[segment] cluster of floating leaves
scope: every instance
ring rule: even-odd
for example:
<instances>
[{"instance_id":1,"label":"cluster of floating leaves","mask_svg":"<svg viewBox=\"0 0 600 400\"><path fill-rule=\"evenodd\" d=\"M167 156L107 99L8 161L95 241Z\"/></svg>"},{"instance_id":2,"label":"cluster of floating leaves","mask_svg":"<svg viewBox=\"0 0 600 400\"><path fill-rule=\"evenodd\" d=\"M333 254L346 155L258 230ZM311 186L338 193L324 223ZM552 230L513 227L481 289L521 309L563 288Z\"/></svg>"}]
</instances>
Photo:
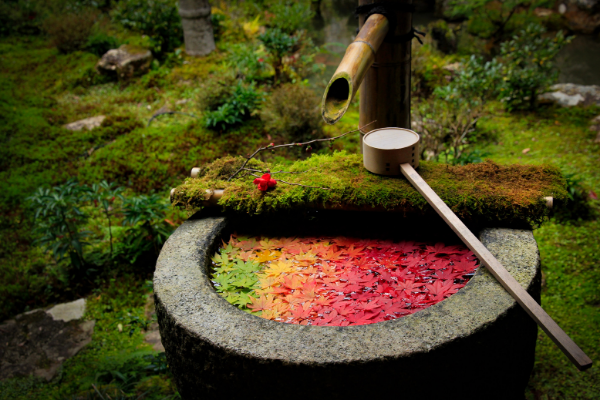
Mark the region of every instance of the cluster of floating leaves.
<instances>
[{"instance_id":1,"label":"cluster of floating leaves","mask_svg":"<svg viewBox=\"0 0 600 400\"><path fill-rule=\"evenodd\" d=\"M214 267L213 282L216 289L231 303L245 310L270 320L306 325L335 326L362 325L394 319L416 312L439 302L455 293L465 285L478 268L478 262L473 253L463 246L447 246L442 243L431 244L408 241L397 242L336 237L275 238L245 237L232 235L230 239L213 258Z\"/></svg>"}]
</instances>

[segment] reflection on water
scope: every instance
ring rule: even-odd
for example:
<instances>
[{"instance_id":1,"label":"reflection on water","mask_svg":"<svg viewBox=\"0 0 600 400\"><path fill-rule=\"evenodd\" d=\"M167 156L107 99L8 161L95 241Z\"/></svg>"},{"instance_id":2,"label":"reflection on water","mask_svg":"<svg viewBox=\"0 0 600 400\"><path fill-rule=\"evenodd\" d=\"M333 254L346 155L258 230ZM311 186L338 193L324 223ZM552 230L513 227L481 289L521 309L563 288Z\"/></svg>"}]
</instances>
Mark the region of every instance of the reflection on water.
<instances>
[{"instance_id":1,"label":"reflection on water","mask_svg":"<svg viewBox=\"0 0 600 400\"><path fill-rule=\"evenodd\" d=\"M600 85L600 37L580 35L562 49L557 58L557 64L560 70L559 83L570 83L586 85Z\"/></svg>"}]
</instances>

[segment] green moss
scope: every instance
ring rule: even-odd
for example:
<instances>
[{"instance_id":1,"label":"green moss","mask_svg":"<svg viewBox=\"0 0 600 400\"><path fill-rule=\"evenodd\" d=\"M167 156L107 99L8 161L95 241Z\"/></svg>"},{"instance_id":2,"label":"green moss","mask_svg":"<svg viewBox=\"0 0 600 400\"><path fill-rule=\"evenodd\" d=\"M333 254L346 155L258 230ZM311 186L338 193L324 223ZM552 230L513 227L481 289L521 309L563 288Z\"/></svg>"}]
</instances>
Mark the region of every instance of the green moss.
<instances>
[{"instance_id":1,"label":"green moss","mask_svg":"<svg viewBox=\"0 0 600 400\"><path fill-rule=\"evenodd\" d=\"M172 199L173 205L191 210L201 208L207 197L206 190L224 189L224 193L218 204L228 209L252 214L303 208L359 208L429 214L433 212L424 199L405 178L380 176L370 173L363 167L362 156L337 152L330 155L315 155L306 160L295 162L285 170L296 174L274 174L275 178L306 186L288 185L280 182L275 189L264 193L259 191L252 182L254 177L241 174L229 183L226 179L242 164L243 158L224 158L204 167L199 178L189 178L175 190ZM563 200L566 196L564 177L557 168L546 165L537 166L517 165L502 166L489 162L464 166L452 166L427 162L422 162L418 172L459 217L469 220L493 220L508 224L525 222L534 225L539 224L548 213L543 197L551 196ZM279 171L283 167L251 160L248 167L263 170Z\"/></svg>"}]
</instances>

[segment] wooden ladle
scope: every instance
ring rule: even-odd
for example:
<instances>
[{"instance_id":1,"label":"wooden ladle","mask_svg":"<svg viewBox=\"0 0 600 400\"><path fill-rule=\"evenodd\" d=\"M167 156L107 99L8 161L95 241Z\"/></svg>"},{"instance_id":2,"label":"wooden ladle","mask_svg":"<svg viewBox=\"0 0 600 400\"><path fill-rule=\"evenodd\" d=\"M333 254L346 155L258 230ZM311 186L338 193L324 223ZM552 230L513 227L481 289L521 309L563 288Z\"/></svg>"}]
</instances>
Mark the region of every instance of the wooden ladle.
<instances>
[{"instance_id":1,"label":"wooden ladle","mask_svg":"<svg viewBox=\"0 0 600 400\"><path fill-rule=\"evenodd\" d=\"M592 361L542 308L464 224L441 199L421 177L414 168L418 167L419 157L419 135L411 130L400 128L381 128L367 133L363 138L363 160L365 168L374 173L384 175L398 175L403 174L477 257L488 270L537 323L580 371L585 370L592 366Z\"/></svg>"}]
</instances>

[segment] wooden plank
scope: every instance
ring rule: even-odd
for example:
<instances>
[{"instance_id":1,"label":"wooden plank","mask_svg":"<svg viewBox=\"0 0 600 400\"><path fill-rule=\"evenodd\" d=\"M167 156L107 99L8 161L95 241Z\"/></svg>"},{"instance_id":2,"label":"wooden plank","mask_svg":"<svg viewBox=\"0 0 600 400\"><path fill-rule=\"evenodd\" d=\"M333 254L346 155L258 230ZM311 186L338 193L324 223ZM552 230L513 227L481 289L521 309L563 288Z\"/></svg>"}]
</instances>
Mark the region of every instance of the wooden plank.
<instances>
[{"instance_id":1,"label":"wooden plank","mask_svg":"<svg viewBox=\"0 0 600 400\"><path fill-rule=\"evenodd\" d=\"M439 197L412 167L409 163L404 163L399 166L403 174L446 222L474 254L478 257L480 261L535 321L573 363L582 371L591 367L592 361L577 345L556 323L488 250Z\"/></svg>"}]
</instances>

